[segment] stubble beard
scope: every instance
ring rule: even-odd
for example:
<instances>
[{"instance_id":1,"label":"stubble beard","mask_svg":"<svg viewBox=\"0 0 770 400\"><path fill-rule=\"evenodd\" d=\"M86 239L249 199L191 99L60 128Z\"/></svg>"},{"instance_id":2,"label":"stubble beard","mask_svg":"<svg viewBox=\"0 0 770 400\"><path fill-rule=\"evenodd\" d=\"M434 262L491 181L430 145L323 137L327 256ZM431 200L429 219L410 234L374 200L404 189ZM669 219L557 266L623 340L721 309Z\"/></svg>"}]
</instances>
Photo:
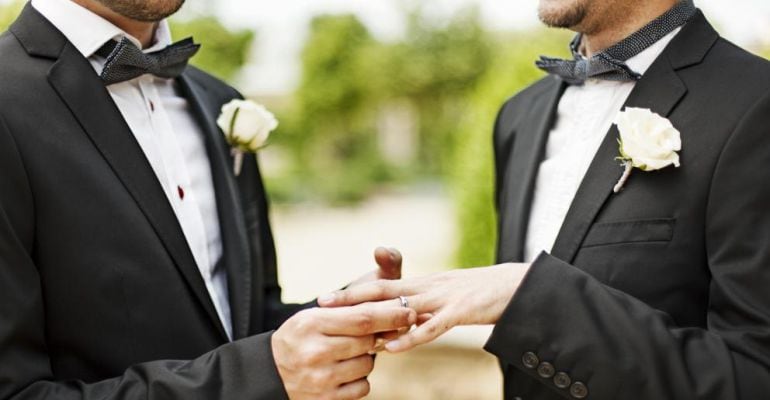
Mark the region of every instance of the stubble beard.
<instances>
[{"instance_id":1,"label":"stubble beard","mask_svg":"<svg viewBox=\"0 0 770 400\"><path fill-rule=\"evenodd\" d=\"M582 0L541 0L538 9L538 14L541 21L548 26L558 28L573 28L582 24L586 18L588 11L586 1Z\"/></svg>"},{"instance_id":2,"label":"stubble beard","mask_svg":"<svg viewBox=\"0 0 770 400\"><path fill-rule=\"evenodd\" d=\"M158 22L176 13L183 5L186 0L96 0L100 3L117 13L123 16L137 21L148 22Z\"/></svg>"}]
</instances>

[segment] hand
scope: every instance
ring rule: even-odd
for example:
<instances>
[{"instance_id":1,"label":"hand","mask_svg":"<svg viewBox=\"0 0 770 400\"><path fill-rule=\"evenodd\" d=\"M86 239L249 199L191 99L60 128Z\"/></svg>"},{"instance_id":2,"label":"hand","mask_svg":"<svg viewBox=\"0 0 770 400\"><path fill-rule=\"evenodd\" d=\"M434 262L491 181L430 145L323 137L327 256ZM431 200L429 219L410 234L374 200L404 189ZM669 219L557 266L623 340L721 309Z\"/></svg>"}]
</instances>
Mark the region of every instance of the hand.
<instances>
[{"instance_id":1,"label":"hand","mask_svg":"<svg viewBox=\"0 0 770 400\"><path fill-rule=\"evenodd\" d=\"M363 304L359 306L330 309L317 308L301 311L284 323L272 336L272 350L278 371L290 400L317 399L342 400L363 398L369 391L369 384L366 378L372 370L374 362L372 356L368 354L375 346L375 334L399 329L413 325L416 319L416 313L408 308L383 304Z\"/></svg>"},{"instance_id":2,"label":"hand","mask_svg":"<svg viewBox=\"0 0 770 400\"><path fill-rule=\"evenodd\" d=\"M402 352L434 340L455 326L496 324L529 269L529 264L502 264L490 267L451 271L418 278L398 281L377 281L327 295L320 298L318 303L323 307L337 307L369 302L381 301L385 304L401 305L398 296L405 296L411 308L419 315L417 328L386 345L386 349L391 352Z\"/></svg>"},{"instance_id":3,"label":"hand","mask_svg":"<svg viewBox=\"0 0 770 400\"><path fill-rule=\"evenodd\" d=\"M401 278L402 264L402 256L398 250L390 248L391 249L380 247L375 250L374 255L375 260L379 268L362 276L350 284L347 288L351 288L362 284L379 280L396 280Z\"/></svg>"}]
</instances>

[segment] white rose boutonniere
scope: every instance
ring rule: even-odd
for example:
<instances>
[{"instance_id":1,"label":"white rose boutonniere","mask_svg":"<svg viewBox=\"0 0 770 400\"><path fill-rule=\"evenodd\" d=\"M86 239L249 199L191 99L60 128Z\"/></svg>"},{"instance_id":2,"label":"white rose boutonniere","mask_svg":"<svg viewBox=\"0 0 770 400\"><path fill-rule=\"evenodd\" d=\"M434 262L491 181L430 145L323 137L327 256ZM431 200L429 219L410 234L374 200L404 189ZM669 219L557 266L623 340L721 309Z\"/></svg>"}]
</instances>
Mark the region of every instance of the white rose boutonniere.
<instances>
[{"instance_id":1,"label":"white rose boutonniere","mask_svg":"<svg viewBox=\"0 0 770 400\"><path fill-rule=\"evenodd\" d=\"M217 120L217 124L225 135L227 142L231 147L234 160L234 172L236 176L240 175L244 153L255 153L264 147L272 131L277 128L278 122L274 115L262 105L250 100L233 100L223 106L220 115Z\"/></svg>"},{"instance_id":2,"label":"white rose boutonniere","mask_svg":"<svg viewBox=\"0 0 770 400\"><path fill-rule=\"evenodd\" d=\"M669 120L647 109L629 107L619 113L615 120L620 136L619 140L620 154L617 160L622 161L622 165L625 169L624 173L614 188L615 193L620 192L630 176L631 172L635 168L645 171L655 171L674 165L676 168L680 166L679 154L682 144L679 130L675 129Z\"/></svg>"}]
</instances>

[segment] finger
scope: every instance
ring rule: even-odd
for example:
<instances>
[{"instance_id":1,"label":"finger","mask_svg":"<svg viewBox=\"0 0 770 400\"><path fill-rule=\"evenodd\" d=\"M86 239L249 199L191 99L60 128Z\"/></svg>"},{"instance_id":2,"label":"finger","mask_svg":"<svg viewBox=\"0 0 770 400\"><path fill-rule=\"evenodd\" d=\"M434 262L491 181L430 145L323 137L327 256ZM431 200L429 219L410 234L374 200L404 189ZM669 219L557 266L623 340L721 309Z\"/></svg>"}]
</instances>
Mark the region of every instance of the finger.
<instances>
[{"instance_id":1,"label":"finger","mask_svg":"<svg viewBox=\"0 0 770 400\"><path fill-rule=\"evenodd\" d=\"M318 309L321 313L318 319L319 331L328 335L341 336L364 336L376 333L391 331L410 326L416 322L416 314L413 309L401 307L375 307L368 305L358 305L360 306L325 309Z\"/></svg>"},{"instance_id":2,"label":"finger","mask_svg":"<svg viewBox=\"0 0 770 400\"><path fill-rule=\"evenodd\" d=\"M385 345L387 342L387 340L381 337L376 337L374 347L366 354L370 355L374 355L380 352L385 350Z\"/></svg>"},{"instance_id":3,"label":"finger","mask_svg":"<svg viewBox=\"0 0 770 400\"><path fill-rule=\"evenodd\" d=\"M368 376L372 371L374 367L374 358L370 355L364 355L352 359L341 361L332 367L332 374L334 382L336 382L341 385L359 380Z\"/></svg>"},{"instance_id":4,"label":"finger","mask_svg":"<svg viewBox=\"0 0 770 400\"><path fill-rule=\"evenodd\" d=\"M361 379L356 381L342 385L337 389L336 395L334 398L338 400L355 400L360 399L366 396L370 393L370 384L367 379Z\"/></svg>"},{"instance_id":5,"label":"finger","mask_svg":"<svg viewBox=\"0 0 770 400\"><path fill-rule=\"evenodd\" d=\"M358 305L362 303L389 300L395 298L400 295L409 294L408 289L409 283L405 281L396 281L381 280L373 282L366 283L319 297L318 302L321 307L337 307Z\"/></svg>"},{"instance_id":6,"label":"finger","mask_svg":"<svg viewBox=\"0 0 770 400\"><path fill-rule=\"evenodd\" d=\"M420 326L427 322L431 319L433 318L433 314L429 313L425 313L427 314L422 314L418 315L416 323L417 326Z\"/></svg>"},{"instance_id":7,"label":"finger","mask_svg":"<svg viewBox=\"0 0 770 400\"><path fill-rule=\"evenodd\" d=\"M387 351L393 353L398 353L410 350L417 346L431 342L452 328L452 325L444 320L444 318L434 317L429 320L417 328L395 340L386 344Z\"/></svg>"},{"instance_id":8,"label":"finger","mask_svg":"<svg viewBox=\"0 0 770 400\"><path fill-rule=\"evenodd\" d=\"M324 344L325 348L322 352L323 359L339 361L345 360L368 354L371 350L375 348L376 343L376 339L374 335L369 335L365 336L327 336Z\"/></svg>"},{"instance_id":9,"label":"finger","mask_svg":"<svg viewBox=\"0 0 770 400\"><path fill-rule=\"evenodd\" d=\"M406 327L397 331L386 332L379 335L379 339L381 339L384 341L383 346L384 347L385 342L389 342L397 339L408 331Z\"/></svg>"},{"instance_id":10,"label":"finger","mask_svg":"<svg viewBox=\"0 0 770 400\"><path fill-rule=\"evenodd\" d=\"M389 249L382 247L376 249L374 254L375 260L379 267L377 274L378 279L393 280L401 278L402 264L402 257L399 251L393 248Z\"/></svg>"},{"instance_id":11,"label":"finger","mask_svg":"<svg viewBox=\"0 0 770 400\"><path fill-rule=\"evenodd\" d=\"M385 350L385 345L389 342L397 339L408 332L409 332L410 328L403 328L396 331L392 331L378 334L376 338L374 348L367 354L375 354Z\"/></svg>"},{"instance_id":12,"label":"finger","mask_svg":"<svg viewBox=\"0 0 770 400\"><path fill-rule=\"evenodd\" d=\"M436 310L437 303L431 300L427 295L415 295L413 296L397 296L395 299L366 303L365 304L375 307L383 308L394 307L406 307L415 310L418 316L423 315L429 315Z\"/></svg>"}]
</instances>

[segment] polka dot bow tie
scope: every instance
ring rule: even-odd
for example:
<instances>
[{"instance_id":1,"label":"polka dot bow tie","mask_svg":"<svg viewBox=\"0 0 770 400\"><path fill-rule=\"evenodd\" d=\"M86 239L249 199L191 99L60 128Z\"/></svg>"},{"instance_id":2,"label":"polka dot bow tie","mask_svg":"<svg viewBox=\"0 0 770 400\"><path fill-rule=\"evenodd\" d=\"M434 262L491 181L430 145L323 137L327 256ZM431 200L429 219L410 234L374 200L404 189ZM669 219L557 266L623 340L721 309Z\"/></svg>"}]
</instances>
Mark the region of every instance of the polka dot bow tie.
<instances>
[{"instance_id":1,"label":"polka dot bow tie","mask_svg":"<svg viewBox=\"0 0 770 400\"><path fill-rule=\"evenodd\" d=\"M109 42L95 53L106 58L103 70L100 76L106 86L130 80L145 74L151 74L163 78L176 78L184 71L190 58L198 52L200 45L196 44L189 38L173 44L157 52L145 53L125 37L120 42L114 41Z\"/></svg>"},{"instance_id":2,"label":"polka dot bow tie","mask_svg":"<svg viewBox=\"0 0 770 400\"><path fill-rule=\"evenodd\" d=\"M640 79L641 75L629 68L626 61L640 53L685 23L698 11L691 0L682 0L665 13L625 39L590 58L585 58L579 51L582 35L578 34L569 45L573 56L573 60L566 60L542 56L536 63L537 67L552 75L560 76L566 83L574 85L582 85L588 78L613 81L635 81Z\"/></svg>"}]
</instances>

